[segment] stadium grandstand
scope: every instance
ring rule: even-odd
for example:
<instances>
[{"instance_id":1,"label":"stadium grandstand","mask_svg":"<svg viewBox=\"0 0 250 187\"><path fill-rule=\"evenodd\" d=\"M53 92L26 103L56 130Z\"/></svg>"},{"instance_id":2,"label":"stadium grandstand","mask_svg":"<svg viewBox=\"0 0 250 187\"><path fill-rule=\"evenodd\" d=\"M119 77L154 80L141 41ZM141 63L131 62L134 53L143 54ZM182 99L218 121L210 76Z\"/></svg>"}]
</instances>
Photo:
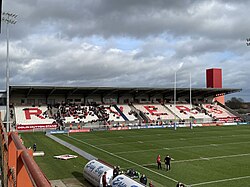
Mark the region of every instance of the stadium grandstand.
<instances>
[{"instance_id":1,"label":"stadium grandstand","mask_svg":"<svg viewBox=\"0 0 250 187\"><path fill-rule=\"evenodd\" d=\"M226 106L224 102L224 96L233 93L242 91L241 89L227 88L223 88L219 85L215 86L208 82L206 88L151 88L139 87L141 88L99 87L47 86L10 85L9 89L10 93L10 131L39 131L56 130L66 132L73 130L79 130L79 132L90 131L98 129L104 130L124 128L129 128L133 129L145 126L153 126L172 127L177 124L180 127L189 127L190 123L196 126L213 126L240 122L245 120L240 115ZM1 128L6 137L2 137L2 142L13 141L16 146L12 149L18 150L22 150L23 154L28 154L29 152L25 147L21 145L16 135L12 133L7 135L5 131L6 121L6 91L0 92L0 110L3 123ZM25 166L30 158L23 158L21 164ZM14 176L8 180L15 181L15 174L11 174ZM48 183L45 176L43 182ZM35 168L36 171L41 172L39 168ZM27 178L30 170L26 171ZM33 179L30 179L31 187ZM7 153L2 152L2 156Z\"/></svg>"},{"instance_id":2,"label":"stadium grandstand","mask_svg":"<svg viewBox=\"0 0 250 187\"><path fill-rule=\"evenodd\" d=\"M63 128L71 126L75 129L79 125L82 127L87 126L96 127L105 126L154 124L152 125L167 124L177 121L184 123L194 122L199 123L207 123L215 121L233 122L240 119L239 115L228 109L222 104L215 101L216 97L240 91L240 89L210 88L192 88L192 104L189 103L190 92L190 88L178 88L176 91L177 94L176 105L173 100L174 88L131 88L85 87L66 87L44 86L10 86L10 120L12 127L18 130L27 130L35 128ZM1 106L2 119L4 119L5 109ZM2 93L2 101L5 95L6 94Z\"/></svg>"},{"instance_id":3,"label":"stadium grandstand","mask_svg":"<svg viewBox=\"0 0 250 187\"><path fill-rule=\"evenodd\" d=\"M147 124L154 125L171 124L174 122L184 123L191 123L232 122L242 120L240 115L229 108L225 106L224 97L225 95L241 91L241 89L226 88L222 88L222 69L214 68L206 71L207 88L149 88L143 87L139 88L133 87L129 88L111 87L84 87L42 86L12 85L9 87L10 95L10 123L13 129L22 130L28 130L40 128L57 128L62 129L70 127L73 128L80 128L87 127L96 128L103 127L107 128L112 126L143 125ZM6 95L4 91L0 93L0 108L3 121L6 121L5 111Z\"/></svg>"}]
</instances>

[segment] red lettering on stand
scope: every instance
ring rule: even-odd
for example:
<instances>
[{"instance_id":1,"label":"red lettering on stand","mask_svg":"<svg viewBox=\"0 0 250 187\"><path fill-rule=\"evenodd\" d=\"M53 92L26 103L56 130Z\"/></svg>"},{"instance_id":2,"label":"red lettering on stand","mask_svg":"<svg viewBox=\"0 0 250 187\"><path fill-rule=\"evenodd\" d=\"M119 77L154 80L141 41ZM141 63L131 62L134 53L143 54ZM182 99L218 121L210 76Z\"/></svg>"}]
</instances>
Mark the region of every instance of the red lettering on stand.
<instances>
[{"instance_id":1,"label":"red lettering on stand","mask_svg":"<svg viewBox=\"0 0 250 187\"><path fill-rule=\"evenodd\" d=\"M144 106L145 109L152 115L160 116L161 115L167 115L167 113L164 113L158 112L158 108L154 107L156 106L149 105L151 106Z\"/></svg>"},{"instance_id":2,"label":"red lettering on stand","mask_svg":"<svg viewBox=\"0 0 250 187\"><path fill-rule=\"evenodd\" d=\"M123 111L123 106L120 106L120 109L122 113Z\"/></svg>"},{"instance_id":3,"label":"red lettering on stand","mask_svg":"<svg viewBox=\"0 0 250 187\"><path fill-rule=\"evenodd\" d=\"M218 108L211 105L207 104L209 105L205 105L206 108L210 110L209 111L210 113L221 114L224 112L218 109L216 109Z\"/></svg>"},{"instance_id":4,"label":"red lettering on stand","mask_svg":"<svg viewBox=\"0 0 250 187\"><path fill-rule=\"evenodd\" d=\"M111 111L109 112L115 114L115 115L120 116L120 114L118 112L114 111L110 108L108 106L107 110Z\"/></svg>"},{"instance_id":5,"label":"red lettering on stand","mask_svg":"<svg viewBox=\"0 0 250 187\"><path fill-rule=\"evenodd\" d=\"M186 112L193 114L197 114L199 112L196 111L194 112L190 110L191 109L185 106L176 106L177 109L181 111Z\"/></svg>"},{"instance_id":6,"label":"red lettering on stand","mask_svg":"<svg viewBox=\"0 0 250 187\"><path fill-rule=\"evenodd\" d=\"M29 120L31 119L31 115L33 115L41 119L45 119L46 118L41 115L42 114L42 110L41 110L37 108L25 108L24 110L26 119Z\"/></svg>"}]
</instances>

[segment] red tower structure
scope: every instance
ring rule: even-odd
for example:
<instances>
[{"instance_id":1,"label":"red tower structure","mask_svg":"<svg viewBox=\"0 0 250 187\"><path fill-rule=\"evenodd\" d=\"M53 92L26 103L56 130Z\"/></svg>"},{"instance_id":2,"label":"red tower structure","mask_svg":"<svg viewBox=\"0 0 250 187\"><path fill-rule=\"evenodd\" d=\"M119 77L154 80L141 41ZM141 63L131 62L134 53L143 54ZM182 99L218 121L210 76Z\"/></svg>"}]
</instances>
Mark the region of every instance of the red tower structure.
<instances>
[{"instance_id":1,"label":"red tower structure","mask_svg":"<svg viewBox=\"0 0 250 187\"><path fill-rule=\"evenodd\" d=\"M222 69L218 68L210 68L212 69L207 69L206 72L206 76L207 88L222 88ZM214 97L215 101L221 102L219 103L225 104L225 102L224 95L219 95L221 96Z\"/></svg>"}]
</instances>

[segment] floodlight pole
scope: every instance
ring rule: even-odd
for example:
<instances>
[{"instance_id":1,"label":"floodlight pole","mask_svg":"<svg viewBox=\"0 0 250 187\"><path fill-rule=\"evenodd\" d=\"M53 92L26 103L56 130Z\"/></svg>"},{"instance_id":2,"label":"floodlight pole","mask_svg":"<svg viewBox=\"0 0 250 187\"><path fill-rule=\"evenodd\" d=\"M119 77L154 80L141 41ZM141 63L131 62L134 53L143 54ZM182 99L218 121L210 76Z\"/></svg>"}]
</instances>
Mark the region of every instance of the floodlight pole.
<instances>
[{"instance_id":1,"label":"floodlight pole","mask_svg":"<svg viewBox=\"0 0 250 187\"><path fill-rule=\"evenodd\" d=\"M3 12L3 16L2 21L6 23L6 32L7 48L6 65L6 92L7 96L6 109L6 131L9 132L10 132L10 111L9 107L10 103L9 84L9 73L10 75L9 68L9 24L15 24L16 22L15 17L16 19L17 15L12 13L7 12Z\"/></svg>"},{"instance_id":2,"label":"floodlight pole","mask_svg":"<svg viewBox=\"0 0 250 187\"><path fill-rule=\"evenodd\" d=\"M174 76L174 108L176 105L176 96L177 98L176 94L177 96L176 91L176 83L177 85L176 81L177 71L179 71L183 65L183 63L180 63L178 68L176 69L174 73L175 73Z\"/></svg>"},{"instance_id":3,"label":"floodlight pole","mask_svg":"<svg viewBox=\"0 0 250 187\"><path fill-rule=\"evenodd\" d=\"M174 108L176 105L176 75L177 71L175 71L174 78Z\"/></svg>"},{"instance_id":4,"label":"floodlight pole","mask_svg":"<svg viewBox=\"0 0 250 187\"><path fill-rule=\"evenodd\" d=\"M191 81L192 81L191 77L192 79L191 71L190 73L190 109L192 109L192 82Z\"/></svg>"}]
</instances>

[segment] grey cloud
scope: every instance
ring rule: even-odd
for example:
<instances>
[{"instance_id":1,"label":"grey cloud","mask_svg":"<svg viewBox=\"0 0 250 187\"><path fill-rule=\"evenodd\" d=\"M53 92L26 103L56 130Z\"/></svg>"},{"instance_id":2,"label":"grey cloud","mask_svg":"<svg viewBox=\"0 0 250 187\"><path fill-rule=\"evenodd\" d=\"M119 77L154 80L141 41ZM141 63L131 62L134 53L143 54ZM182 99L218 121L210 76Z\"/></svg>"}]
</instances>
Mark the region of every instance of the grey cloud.
<instances>
[{"instance_id":1,"label":"grey cloud","mask_svg":"<svg viewBox=\"0 0 250 187\"><path fill-rule=\"evenodd\" d=\"M192 73L192 87L205 87L205 68L219 67L223 69L224 87L249 88L248 63L250 59L249 50L245 44L245 39L249 37L250 23L248 9L250 1L219 0L211 1L188 0L184 1L168 0L85 0L73 0L69 1L63 0L15 0L11 1L4 1L4 10L11 10L19 15L17 24L10 27L11 84L45 84L99 86L137 86L172 87L175 68L180 62L184 62L183 66L178 72L178 87L189 87L189 73ZM123 50L119 45L113 44L110 40L119 40L121 37L139 41L138 45L130 50ZM6 58L5 25L3 25L0 44L0 66L5 67ZM4 78L5 74L4 68L0 68L0 87L5 88ZM89 38L97 36L106 44L93 44Z\"/></svg>"},{"instance_id":2,"label":"grey cloud","mask_svg":"<svg viewBox=\"0 0 250 187\"><path fill-rule=\"evenodd\" d=\"M133 55L122 52L116 51L108 50L85 44L83 44L80 48L79 45L74 45L68 41L64 41L66 42L59 44L64 47L60 47L56 48L55 45L46 45L42 42L34 47L31 48L32 52L34 58L29 59L23 63L22 62L16 63L14 67L18 67L16 73L19 77L21 73L23 76L28 75L32 78L33 81L47 82L52 82L62 80L70 80L79 81L83 80L94 81L98 81L110 78L123 76L124 73L131 75L131 74L136 73L143 70L148 71L155 65L151 62L147 63L145 61L133 61ZM54 43L61 42L55 39ZM15 75L15 71L11 74ZM40 52L40 55L36 55ZM146 63L147 65L142 64Z\"/></svg>"},{"instance_id":3,"label":"grey cloud","mask_svg":"<svg viewBox=\"0 0 250 187\"><path fill-rule=\"evenodd\" d=\"M85 1L78 0L66 1L61 0L49 1L43 1L39 0L32 2L28 0L23 1L17 0L8 4L13 10L19 14L18 23L18 29L19 33L26 34L25 30L35 30L45 32L46 23L50 25L52 30L59 30L70 37L79 36L83 37L93 35L100 35L104 37L120 36L124 36L140 38L151 35L158 35L164 33L170 33L177 36L190 35L196 36L205 35L212 38L227 37L238 37L247 34L246 28L249 28L249 20L247 15L248 11L247 6L247 0L245 6L231 2L225 3L222 1L190 1L158 0L154 1L148 0L139 0L135 1L129 0L118 1L114 0L99 1L101 0ZM238 24L244 15L244 24ZM226 4L233 9L227 8ZM237 26L237 32L235 29Z\"/></svg>"}]
</instances>

